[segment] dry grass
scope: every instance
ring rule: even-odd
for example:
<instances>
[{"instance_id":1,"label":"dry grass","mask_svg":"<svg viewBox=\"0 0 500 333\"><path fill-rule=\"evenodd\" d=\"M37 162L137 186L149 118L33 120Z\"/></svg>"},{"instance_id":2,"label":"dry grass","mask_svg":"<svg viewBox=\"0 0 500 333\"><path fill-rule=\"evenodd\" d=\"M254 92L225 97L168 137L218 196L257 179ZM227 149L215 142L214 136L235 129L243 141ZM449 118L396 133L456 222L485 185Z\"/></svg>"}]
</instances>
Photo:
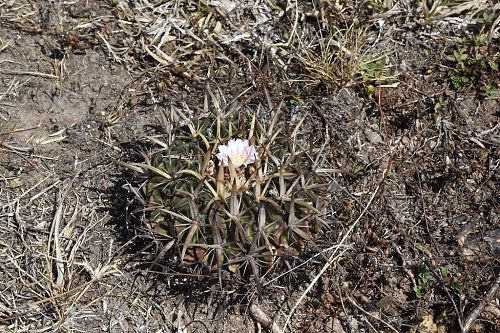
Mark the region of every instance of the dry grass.
<instances>
[{"instance_id":1,"label":"dry grass","mask_svg":"<svg viewBox=\"0 0 500 333\"><path fill-rule=\"evenodd\" d=\"M453 90L448 78L457 71L445 58L457 48L461 35L474 36L474 28L487 36L489 61L498 62L500 31L500 5L493 1L409 1L284 2L262 1L252 4L221 1L116 1L3 1L0 9L0 332L224 332L267 329L272 332L343 331L413 332L461 330L478 332L498 330L499 219L498 186L499 159L498 94L485 97L481 87L471 85L461 91ZM261 108L264 121L279 104L284 110L284 131L304 120L305 130L294 134L300 140L314 142L324 157L316 161L330 181L329 206L325 216L329 226L302 256L278 260L271 272L263 277L260 299L254 287L235 281L218 288L214 276L200 276L188 267L176 271L176 259L166 244L141 225L140 214L132 214L141 183L112 161L138 162L138 151L151 149L143 139L175 124L176 109L192 117L204 116L210 107L226 111ZM498 73L479 70L482 82L500 91ZM491 23L479 24L477 18L484 13L495 15ZM375 71L370 65L383 58L387 60Z\"/></svg>"},{"instance_id":2,"label":"dry grass","mask_svg":"<svg viewBox=\"0 0 500 333\"><path fill-rule=\"evenodd\" d=\"M82 250L89 247L89 242L95 242L97 236L91 231L106 222L106 218L99 218L95 212L95 203L82 204L78 194L69 190L72 182L54 181L53 175L48 175L28 190L21 192L11 188L17 186L16 179L4 179L5 184L2 196L2 217L6 218L3 233L10 236L3 245L2 258L3 265L2 320L13 322L4 330L33 331L43 328L56 331L56 328L64 330L79 312L102 300L106 295L87 297L86 293L98 284L102 287L107 287L106 278L120 273L116 266L116 258L109 257L98 263L95 257L88 258ZM57 197L55 210L53 197Z\"/></svg>"},{"instance_id":3,"label":"dry grass","mask_svg":"<svg viewBox=\"0 0 500 333\"><path fill-rule=\"evenodd\" d=\"M304 82L306 86L310 85L317 86L322 82L326 82L337 87L354 85L359 79L359 75L361 70L361 65L367 61L367 57L368 51L364 48L367 41L366 31L358 28L352 24L343 30L338 29L328 33L327 36L317 36L320 32L315 33L314 39L309 42L301 42L303 51L297 57L304 65L307 72L306 77L298 81ZM307 36L302 39L306 40Z\"/></svg>"}]
</instances>

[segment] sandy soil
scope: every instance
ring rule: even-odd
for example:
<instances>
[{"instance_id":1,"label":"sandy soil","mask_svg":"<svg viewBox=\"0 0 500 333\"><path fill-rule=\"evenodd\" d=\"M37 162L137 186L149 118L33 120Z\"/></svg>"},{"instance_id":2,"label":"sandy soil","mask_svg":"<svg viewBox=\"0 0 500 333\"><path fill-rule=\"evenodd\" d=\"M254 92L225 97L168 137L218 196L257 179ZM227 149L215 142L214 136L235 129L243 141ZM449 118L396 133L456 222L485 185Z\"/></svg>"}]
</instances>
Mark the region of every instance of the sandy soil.
<instances>
[{"instance_id":1,"label":"sandy soil","mask_svg":"<svg viewBox=\"0 0 500 333\"><path fill-rule=\"evenodd\" d=\"M412 1L290 2L263 2L119 1L1 1L0 6L0 305L0 332L258 332L262 330L302 332L500 332L499 277L500 248L499 189L500 145L499 5L494 1L452 1L427 12L422 4ZM306 115L301 138L328 145L323 164L329 184L328 227L316 237L317 248L307 246L301 256L281 258L273 271L263 278L260 296L254 284L230 277L220 289L217 276L178 267L173 254L162 250L166 244L144 225L135 193L144 177L116 162L139 162L151 148L145 136L166 131L171 124L170 111L178 108L198 118L214 108L213 99L226 109L236 106L251 111L259 106L267 116L281 104L284 111L279 126L287 127Z\"/></svg>"}]
</instances>

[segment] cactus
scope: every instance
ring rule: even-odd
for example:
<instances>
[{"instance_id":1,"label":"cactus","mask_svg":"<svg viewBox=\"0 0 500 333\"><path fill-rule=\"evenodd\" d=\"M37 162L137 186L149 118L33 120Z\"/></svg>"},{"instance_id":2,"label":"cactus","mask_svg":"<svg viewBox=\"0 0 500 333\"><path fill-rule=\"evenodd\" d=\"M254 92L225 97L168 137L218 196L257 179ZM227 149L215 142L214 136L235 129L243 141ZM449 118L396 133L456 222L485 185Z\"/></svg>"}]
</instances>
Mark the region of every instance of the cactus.
<instances>
[{"instance_id":1,"label":"cactus","mask_svg":"<svg viewBox=\"0 0 500 333\"><path fill-rule=\"evenodd\" d=\"M173 129L165 143L157 138L149 138L158 148L146 162L133 167L149 168L150 174L143 188L146 198L146 223L157 233L176 243L180 260L184 263L194 263L201 264L212 271L226 270L245 278L253 275L257 282L263 272L269 269L277 257L285 253L297 254L301 252L308 241L312 241L324 223L320 217L324 209L325 180L315 173L314 164L307 152L292 139L297 132L298 126L291 134L275 127L281 112L277 109L267 127L259 120L259 111L254 114L232 111L225 114L221 110L199 119L191 119L177 111L181 120L179 126Z\"/></svg>"}]
</instances>

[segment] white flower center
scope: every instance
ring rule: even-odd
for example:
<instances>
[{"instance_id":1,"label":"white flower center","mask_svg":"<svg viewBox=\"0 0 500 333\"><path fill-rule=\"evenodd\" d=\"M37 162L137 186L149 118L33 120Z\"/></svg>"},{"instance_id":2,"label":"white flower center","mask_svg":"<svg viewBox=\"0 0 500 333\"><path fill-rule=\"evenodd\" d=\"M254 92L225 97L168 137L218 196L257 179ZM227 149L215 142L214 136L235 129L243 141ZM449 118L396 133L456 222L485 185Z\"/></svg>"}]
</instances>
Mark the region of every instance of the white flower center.
<instances>
[{"instance_id":1,"label":"white flower center","mask_svg":"<svg viewBox=\"0 0 500 333\"><path fill-rule=\"evenodd\" d=\"M248 160L248 155L245 153L239 153L241 154L231 155L230 158L235 167L238 167L243 164Z\"/></svg>"},{"instance_id":2,"label":"white flower center","mask_svg":"<svg viewBox=\"0 0 500 333\"><path fill-rule=\"evenodd\" d=\"M228 160L231 160L232 165L236 168L240 167L241 165L245 165L254 163L258 158L255 147L253 146L249 146L248 140L244 140L238 139L236 140L232 139L225 145L218 145L219 153L215 155L224 166L228 166Z\"/></svg>"}]
</instances>

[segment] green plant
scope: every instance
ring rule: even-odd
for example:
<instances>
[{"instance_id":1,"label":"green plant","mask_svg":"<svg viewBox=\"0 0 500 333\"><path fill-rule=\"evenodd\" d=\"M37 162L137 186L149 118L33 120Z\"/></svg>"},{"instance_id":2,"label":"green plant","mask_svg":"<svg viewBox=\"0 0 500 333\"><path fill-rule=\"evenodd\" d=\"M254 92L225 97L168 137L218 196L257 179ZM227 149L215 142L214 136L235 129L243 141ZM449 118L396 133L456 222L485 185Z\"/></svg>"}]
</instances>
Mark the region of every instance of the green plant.
<instances>
[{"instance_id":1,"label":"green plant","mask_svg":"<svg viewBox=\"0 0 500 333\"><path fill-rule=\"evenodd\" d=\"M468 46L467 42L462 40L462 44L457 50L453 51L453 54L448 56L447 57L448 60L456 63L456 68L457 68L461 70L465 70L466 68L466 62L469 57L467 53L468 53Z\"/></svg>"},{"instance_id":2,"label":"green plant","mask_svg":"<svg viewBox=\"0 0 500 333\"><path fill-rule=\"evenodd\" d=\"M445 97L441 96L440 96L438 101L436 103L434 109L435 107L435 111L441 110L446 108L448 106L448 102Z\"/></svg>"},{"instance_id":3,"label":"green plant","mask_svg":"<svg viewBox=\"0 0 500 333\"><path fill-rule=\"evenodd\" d=\"M208 271L218 271L220 279L222 268L246 278L252 274L258 283L261 273L271 267L276 258L285 253L299 254L307 242L312 241L324 223L320 217L325 207L326 181L315 173L315 164L309 154L312 150L302 148L295 138L301 122L290 134L277 126L280 110L276 111L266 127L260 120L259 110L253 114L234 111L222 111L215 100L216 110L201 119L192 119L178 111L173 114L179 121L166 139L148 138L159 148L146 157L146 162L128 165L138 170L148 169L150 173L143 187L146 198L146 223L156 233L175 243L181 261L186 264L198 263Z\"/></svg>"},{"instance_id":4,"label":"green plant","mask_svg":"<svg viewBox=\"0 0 500 333\"><path fill-rule=\"evenodd\" d=\"M472 37L462 37L457 47L451 54L445 58L454 65L451 69L453 73L449 76L452 85L455 90L462 90L467 87L471 86L473 82L489 85L487 76L498 77L498 54L493 53L488 46L488 38L487 34L479 34Z\"/></svg>"},{"instance_id":5,"label":"green plant","mask_svg":"<svg viewBox=\"0 0 500 333\"><path fill-rule=\"evenodd\" d=\"M457 281L453 281L451 284L451 289L457 292L461 292L463 288L461 284Z\"/></svg>"},{"instance_id":6,"label":"green plant","mask_svg":"<svg viewBox=\"0 0 500 333\"><path fill-rule=\"evenodd\" d=\"M440 273L443 278L447 278L449 275L449 268L446 266L442 267L440 267Z\"/></svg>"},{"instance_id":7,"label":"green plant","mask_svg":"<svg viewBox=\"0 0 500 333\"><path fill-rule=\"evenodd\" d=\"M470 82L470 78L468 76L464 75L452 75L450 79L455 90L461 90L466 84Z\"/></svg>"},{"instance_id":8,"label":"green plant","mask_svg":"<svg viewBox=\"0 0 500 333\"><path fill-rule=\"evenodd\" d=\"M493 99L498 98L498 97L500 94L500 89L496 88L492 85L488 84L487 83L484 87L485 94L487 99Z\"/></svg>"},{"instance_id":9,"label":"green plant","mask_svg":"<svg viewBox=\"0 0 500 333\"><path fill-rule=\"evenodd\" d=\"M428 266L424 264L419 267L418 272L417 285L413 289L417 298L421 298L425 292L426 290L426 286L431 282L435 282L436 280L433 274L430 270Z\"/></svg>"},{"instance_id":10,"label":"green plant","mask_svg":"<svg viewBox=\"0 0 500 333\"><path fill-rule=\"evenodd\" d=\"M495 19L495 14L494 12L489 14L485 12L482 13L482 14L478 16L476 20L478 24L481 24L485 26L491 26L493 23Z\"/></svg>"},{"instance_id":11,"label":"green plant","mask_svg":"<svg viewBox=\"0 0 500 333\"><path fill-rule=\"evenodd\" d=\"M387 65L387 57L384 55L377 57L373 57L372 55L368 55L363 63L360 64L359 69L359 74L361 75L362 81L366 87L368 94L372 95L375 92L376 88L385 85L393 78L394 74L393 70Z\"/></svg>"}]
</instances>

